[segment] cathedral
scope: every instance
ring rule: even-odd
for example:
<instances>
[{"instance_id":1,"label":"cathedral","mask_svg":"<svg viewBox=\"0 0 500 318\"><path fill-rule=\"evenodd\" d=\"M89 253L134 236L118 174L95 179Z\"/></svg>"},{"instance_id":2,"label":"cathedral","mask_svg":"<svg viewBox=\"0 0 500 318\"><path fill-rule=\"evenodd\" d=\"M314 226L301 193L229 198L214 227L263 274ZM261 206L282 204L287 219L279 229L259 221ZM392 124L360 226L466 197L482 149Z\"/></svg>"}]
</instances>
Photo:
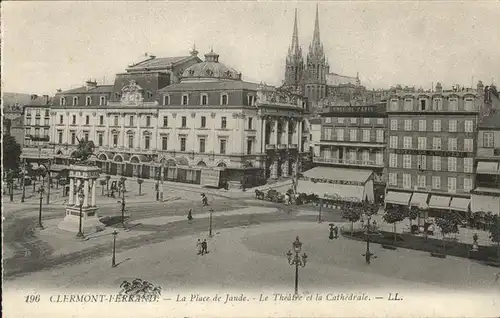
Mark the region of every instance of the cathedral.
<instances>
[{"instance_id":1,"label":"cathedral","mask_svg":"<svg viewBox=\"0 0 500 318\"><path fill-rule=\"evenodd\" d=\"M297 9L295 12L292 40L286 59L285 78L282 89L297 92L308 99L311 112L316 112L325 106L333 104L340 105L344 104L349 105L358 104L363 102L365 89L360 83L359 76L353 77L344 76L334 73L330 73L329 63L324 51L320 36L319 14L317 5L312 43L311 41L305 62L299 42L297 18Z\"/></svg>"}]
</instances>

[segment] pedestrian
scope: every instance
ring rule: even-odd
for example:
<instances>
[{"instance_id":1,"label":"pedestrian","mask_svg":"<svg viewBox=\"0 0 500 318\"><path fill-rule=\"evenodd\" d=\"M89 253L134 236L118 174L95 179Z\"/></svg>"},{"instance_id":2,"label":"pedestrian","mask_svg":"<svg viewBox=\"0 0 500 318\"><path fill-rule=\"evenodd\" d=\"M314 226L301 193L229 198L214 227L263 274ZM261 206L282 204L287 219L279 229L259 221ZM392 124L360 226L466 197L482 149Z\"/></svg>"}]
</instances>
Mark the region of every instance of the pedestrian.
<instances>
[{"instance_id":1,"label":"pedestrian","mask_svg":"<svg viewBox=\"0 0 500 318\"><path fill-rule=\"evenodd\" d=\"M190 209L187 216L187 218L190 222L193 218L192 215L192 209Z\"/></svg>"},{"instance_id":2,"label":"pedestrian","mask_svg":"<svg viewBox=\"0 0 500 318\"><path fill-rule=\"evenodd\" d=\"M289 195L287 194L285 194L285 205L289 206L287 205L289 205Z\"/></svg>"},{"instance_id":3,"label":"pedestrian","mask_svg":"<svg viewBox=\"0 0 500 318\"><path fill-rule=\"evenodd\" d=\"M339 229L338 231L338 227L339 226L335 225L334 230L335 235L335 239L338 239L338 233Z\"/></svg>"},{"instance_id":4,"label":"pedestrian","mask_svg":"<svg viewBox=\"0 0 500 318\"><path fill-rule=\"evenodd\" d=\"M500 278L500 272L498 272L497 274L496 272L495 278L495 282L497 282Z\"/></svg>"},{"instance_id":5,"label":"pedestrian","mask_svg":"<svg viewBox=\"0 0 500 318\"><path fill-rule=\"evenodd\" d=\"M207 247L207 243L205 238L201 244L202 244L202 250L201 254L203 255L208 253Z\"/></svg>"},{"instance_id":6,"label":"pedestrian","mask_svg":"<svg viewBox=\"0 0 500 318\"><path fill-rule=\"evenodd\" d=\"M199 238L196 244L197 251L197 255L203 254L202 253L202 244L200 239Z\"/></svg>"}]
</instances>

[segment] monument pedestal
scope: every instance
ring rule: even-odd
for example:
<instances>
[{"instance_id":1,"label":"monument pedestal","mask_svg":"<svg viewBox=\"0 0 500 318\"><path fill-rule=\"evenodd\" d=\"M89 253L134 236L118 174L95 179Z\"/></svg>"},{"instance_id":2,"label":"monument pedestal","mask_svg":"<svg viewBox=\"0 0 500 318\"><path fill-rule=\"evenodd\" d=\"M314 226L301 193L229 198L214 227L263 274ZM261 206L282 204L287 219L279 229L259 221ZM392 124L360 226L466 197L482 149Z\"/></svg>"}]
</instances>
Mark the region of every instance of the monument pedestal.
<instances>
[{"instance_id":1,"label":"monument pedestal","mask_svg":"<svg viewBox=\"0 0 500 318\"><path fill-rule=\"evenodd\" d=\"M82 230L84 234L88 234L93 233L104 230L105 225L99 221L97 212L98 208L89 206L90 207L82 207ZM80 208L77 204L73 206L67 206L66 210L66 214L63 220L59 223L58 227L59 229L71 232L78 233L79 227L79 222Z\"/></svg>"}]
</instances>

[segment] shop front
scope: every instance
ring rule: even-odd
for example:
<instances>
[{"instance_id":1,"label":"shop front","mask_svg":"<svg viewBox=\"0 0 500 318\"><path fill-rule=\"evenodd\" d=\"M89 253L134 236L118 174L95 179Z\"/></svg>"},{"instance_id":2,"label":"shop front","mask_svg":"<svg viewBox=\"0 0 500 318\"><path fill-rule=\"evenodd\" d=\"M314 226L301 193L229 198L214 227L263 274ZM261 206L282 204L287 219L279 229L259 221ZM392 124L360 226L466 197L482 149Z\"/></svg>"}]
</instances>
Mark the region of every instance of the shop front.
<instances>
[{"instance_id":1,"label":"shop front","mask_svg":"<svg viewBox=\"0 0 500 318\"><path fill-rule=\"evenodd\" d=\"M431 217L439 217L441 218L445 216L449 211L450 207L451 197L435 195L432 195L430 199L429 204L428 216Z\"/></svg>"},{"instance_id":2,"label":"shop front","mask_svg":"<svg viewBox=\"0 0 500 318\"><path fill-rule=\"evenodd\" d=\"M402 207L400 206L408 207L411 199L412 193L408 192L392 191L388 191L385 197L385 210L393 208Z\"/></svg>"}]
</instances>

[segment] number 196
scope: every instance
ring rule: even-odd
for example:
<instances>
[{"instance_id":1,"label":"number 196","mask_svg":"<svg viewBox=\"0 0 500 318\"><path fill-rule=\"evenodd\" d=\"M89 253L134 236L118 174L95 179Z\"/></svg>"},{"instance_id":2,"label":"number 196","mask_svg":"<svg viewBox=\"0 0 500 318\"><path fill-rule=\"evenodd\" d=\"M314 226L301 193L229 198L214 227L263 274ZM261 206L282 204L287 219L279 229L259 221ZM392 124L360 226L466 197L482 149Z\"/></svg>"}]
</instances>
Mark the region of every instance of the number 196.
<instances>
[{"instance_id":1,"label":"number 196","mask_svg":"<svg viewBox=\"0 0 500 318\"><path fill-rule=\"evenodd\" d=\"M26 303L30 303L39 302L40 300L40 295L38 294L34 295L28 295L25 297L25 301Z\"/></svg>"}]
</instances>

